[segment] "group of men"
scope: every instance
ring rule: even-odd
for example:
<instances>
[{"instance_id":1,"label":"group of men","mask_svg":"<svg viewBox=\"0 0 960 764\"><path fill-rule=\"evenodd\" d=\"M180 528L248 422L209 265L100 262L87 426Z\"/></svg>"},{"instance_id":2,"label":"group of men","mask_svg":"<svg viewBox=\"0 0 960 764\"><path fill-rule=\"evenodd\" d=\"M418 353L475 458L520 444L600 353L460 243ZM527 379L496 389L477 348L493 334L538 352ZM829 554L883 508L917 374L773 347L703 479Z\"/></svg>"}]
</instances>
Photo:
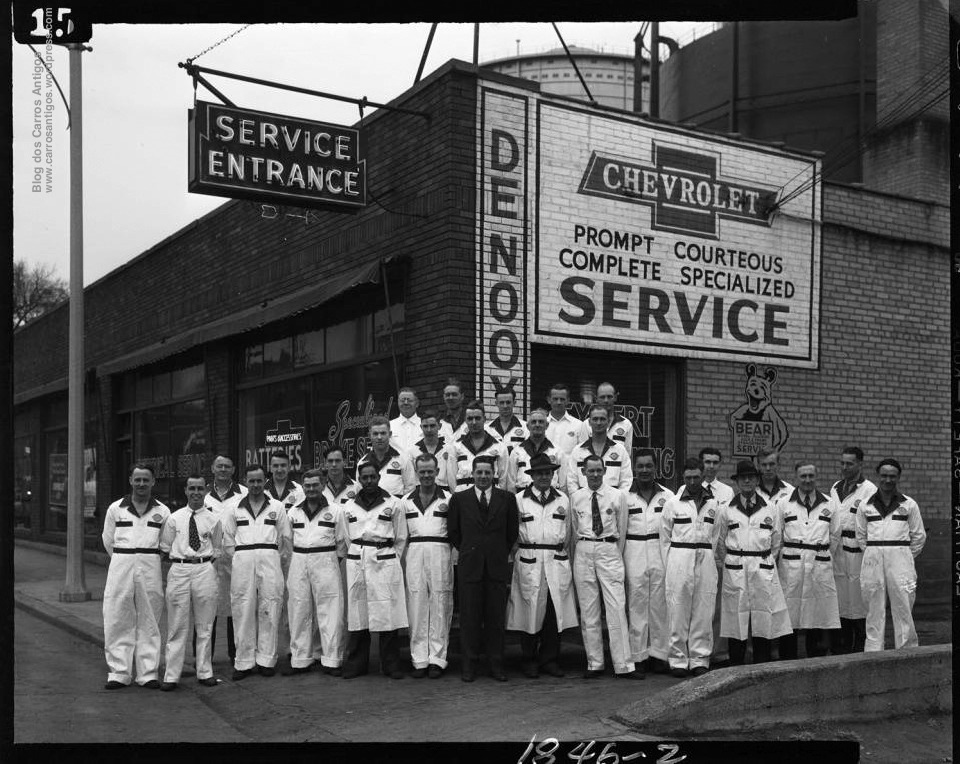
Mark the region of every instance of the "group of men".
<instances>
[{"instance_id":1,"label":"group of men","mask_svg":"<svg viewBox=\"0 0 960 764\"><path fill-rule=\"evenodd\" d=\"M109 690L131 684L175 690L182 673L191 619L194 628L196 675L201 684L215 684L211 659L217 614L226 615L234 680L275 673L279 655L290 652L282 674L304 674L317 665L327 674L351 678L368 673L371 632L378 634L381 673L398 680L406 675L400 660L400 630L408 629L413 678L443 676L457 589L464 682L473 682L484 653L492 679L506 681L503 659L504 630L520 632L523 675L564 675L559 663L561 633L579 625L587 660L584 679L604 675L603 620L616 678L643 679L647 670L699 676L722 658L719 637L727 640L731 665L744 664L749 640L754 662L770 660L775 639L782 659L796 658L801 630L807 656L883 648L886 601L890 601L896 648L918 644L911 613L917 581L913 561L926 539L916 502L899 492L900 463L886 458L877 467L879 487L862 477L863 452L852 446L841 453L841 477L825 495L817 487L816 466L802 460L796 464L796 488L780 479L776 451L737 463L732 488L718 479L721 452L709 447L683 465L683 485L676 494L657 482L654 451L632 448L633 424L615 413L615 386L603 383L584 423L569 415L565 385L550 388L550 410L534 409L525 423L513 413L513 392L497 393L498 416L488 421L479 401L464 403L461 384L452 377L444 389L445 416L419 409L415 390L400 389L398 418L371 417L368 452L357 461L355 481L346 475L344 451L332 446L323 457L323 468L304 472L301 485L290 479L286 452L271 453L269 478L261 465L247 465L243 487L233 481L234 465L227 455L216 456L209 491L198 474L186 479L187 506L172 513L152 497L153 472L142 464L131 470L131 494L108 508L102 540L112 559L103 603ZM159 681L162 556L169 557L166 597L168 631L163 682Z\"/></svg>"}]
</instances>

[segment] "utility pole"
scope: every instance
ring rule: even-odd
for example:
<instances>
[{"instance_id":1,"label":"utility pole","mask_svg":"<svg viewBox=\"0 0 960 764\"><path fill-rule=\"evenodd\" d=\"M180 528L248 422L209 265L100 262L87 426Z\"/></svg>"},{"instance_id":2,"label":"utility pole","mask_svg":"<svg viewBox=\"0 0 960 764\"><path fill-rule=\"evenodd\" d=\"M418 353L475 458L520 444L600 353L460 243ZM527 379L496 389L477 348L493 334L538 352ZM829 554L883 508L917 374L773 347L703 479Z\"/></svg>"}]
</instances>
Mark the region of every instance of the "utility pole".
<instances>
[{"instance_id":1,"label":"utility pole","mask_svg":"<svg viewBox=\"0 0 960 764\"><path fill-rule=\"evenodd\" d=\"M84 451L84 319L83 261L82 129L82 88L81 57L85 46L81 43L72 43L66 46L69 50L70 104L70 276L68 396L67 564L65 584L59 595L60 601L73 602L89 600L91 596L85 585L83 557Z\"/></svg>"}]
</instances>

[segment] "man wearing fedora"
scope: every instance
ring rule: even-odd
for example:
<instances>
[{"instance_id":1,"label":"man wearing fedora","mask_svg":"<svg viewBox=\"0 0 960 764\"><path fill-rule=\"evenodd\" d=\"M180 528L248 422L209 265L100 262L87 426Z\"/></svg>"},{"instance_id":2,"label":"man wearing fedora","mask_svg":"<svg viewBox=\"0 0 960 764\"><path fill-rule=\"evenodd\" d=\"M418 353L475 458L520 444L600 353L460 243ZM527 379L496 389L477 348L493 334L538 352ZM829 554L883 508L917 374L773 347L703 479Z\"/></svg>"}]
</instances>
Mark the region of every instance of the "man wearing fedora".
<instances>
[{"instance_id":1,"label":"man wearing fedora","mask_svg":"<svg viewBox=\"0 0 960 764\"><path fill-rule=\"evenodd\" d=\"M751 460L740 460L732 480L737 484L738 492L731 501L720 508L718 553L723 559L723 577L721 593L721 618L720 635L728 638L731 665L744 664L747 638L752 638L753 662L758 663L771 660L771 640L793 633L789 615L775 564L782 544L783 521L779 507L766 502L757 492L760 474Z\"/></svg>"},{"instance_id":2,"label":"man wearing fedora","mask_svg":"<svg viewBox=\"0 0 960 764\"><path fill-rule=\"evenodd\" d=\"M572 525L568 499L552 485L554 472L560 468L546 453L538 453L531 458L529 468L525 470L534 482L516 495L519 517L519 540L506 616L506 629L521 632L520 640L523 659L523 674L529 678L537 678L541 671L555 677L564 676L558 664L562 631L578 625L570 555Z\"/></svg>"}]
</instances>

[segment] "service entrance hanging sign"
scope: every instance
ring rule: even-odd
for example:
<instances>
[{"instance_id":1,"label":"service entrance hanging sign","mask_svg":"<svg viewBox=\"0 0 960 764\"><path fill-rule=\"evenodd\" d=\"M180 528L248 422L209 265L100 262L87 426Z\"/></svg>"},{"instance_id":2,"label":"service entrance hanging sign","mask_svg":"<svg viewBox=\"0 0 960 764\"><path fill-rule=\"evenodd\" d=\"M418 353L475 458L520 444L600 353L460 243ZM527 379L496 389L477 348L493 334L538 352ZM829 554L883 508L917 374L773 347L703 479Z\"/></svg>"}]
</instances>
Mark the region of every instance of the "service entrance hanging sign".
<instances>
[{"instance_id":1,"label":"service entrance hanging sign","mask_svg":"<svg viewBox=\"0 0 960 764\"><path fill-rule=\"evenodd\" d=\"M197 101L195 109L188 110L189 134L189 175L188 188L190 192L324 209L346 210L363 208L366 203L365 161L362 157L359 131L348 127L201 101Z\"/></svg>"}]
</instances>

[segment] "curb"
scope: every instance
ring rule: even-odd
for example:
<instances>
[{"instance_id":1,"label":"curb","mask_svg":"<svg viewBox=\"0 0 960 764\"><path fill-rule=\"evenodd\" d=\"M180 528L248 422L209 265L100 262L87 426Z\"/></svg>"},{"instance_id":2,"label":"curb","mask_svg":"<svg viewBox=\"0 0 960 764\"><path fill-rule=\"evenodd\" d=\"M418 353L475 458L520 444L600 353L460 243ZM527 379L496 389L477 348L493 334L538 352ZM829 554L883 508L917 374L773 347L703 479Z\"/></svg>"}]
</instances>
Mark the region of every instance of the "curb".
<instances>
[{"instance_id":1,"label":"curb","mask_svg":"<svg viewBox=\"0 0 960 764\"><path fill-rule=\"evenodd\" d=\"M61 609L50 605L39 599L14 588L14 602L15 606L52 625L60 628L75 636L103 649L104 641L102 628L93 627L83 620L65 612Z\"/></svg>"}]
</instances>

